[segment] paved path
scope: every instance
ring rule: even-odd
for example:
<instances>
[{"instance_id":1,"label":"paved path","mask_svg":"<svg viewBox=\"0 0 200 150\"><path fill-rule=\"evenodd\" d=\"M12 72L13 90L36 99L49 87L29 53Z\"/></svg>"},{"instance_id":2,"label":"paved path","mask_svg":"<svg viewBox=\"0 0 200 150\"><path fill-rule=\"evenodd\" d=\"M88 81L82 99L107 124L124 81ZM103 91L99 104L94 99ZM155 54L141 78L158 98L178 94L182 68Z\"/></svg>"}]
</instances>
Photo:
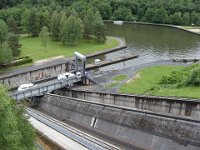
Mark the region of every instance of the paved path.
<instances>
[{"instance_id":1,"label":"paved path","mask_svg":"<svg viewBox=\"0 0 200 150\"><path fill-rule=\"evenodd\" d=\"M159 66L164 66L168 65L173 66L187 66L195 63L190 63L174 62L167 60L159 60L161 61L157 61L149 63L142 64L120 70L110 71L106 73L102 74L95 75L91 73L91 77L94 76L93 80L94 79L98 84L93 86L86 86L75 88L78 89L87 89L93 91L110 92L118 92L120 86L128 80L134 77L137 73L139 71L143 69L148 67ZM128 77L126 80L122 81L121 81L119 85L111 89L105 88L105 85L107 85L113 82L112 78L115 76L122 75L120 74L127 75Z\"/></svg>"}]
</instances>

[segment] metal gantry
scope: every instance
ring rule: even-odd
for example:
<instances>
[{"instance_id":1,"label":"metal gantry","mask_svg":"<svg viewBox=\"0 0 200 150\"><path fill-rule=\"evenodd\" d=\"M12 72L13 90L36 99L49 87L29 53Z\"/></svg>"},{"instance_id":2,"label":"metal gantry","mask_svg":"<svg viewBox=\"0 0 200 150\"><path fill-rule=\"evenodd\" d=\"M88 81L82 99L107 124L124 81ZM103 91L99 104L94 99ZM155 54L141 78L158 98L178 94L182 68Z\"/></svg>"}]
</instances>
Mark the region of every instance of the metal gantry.
<instances>
[{"instance_id":1,"label":"metal gantry","mask_svg":"<svg viewBox=\"0 0 200 150\"><path fill-rule=\"evenodd\" d=\"M37 85L36 87L28 89L29 90L22 91L18 91L17 89L10 91L9 90L9 95L14 99L19 101L20 100L37 96L42 96L47 93L50 93L55 90L60 89L67 86L73 86L75 82L76 83L81 81L83 76L84 76L85 71L85 67L86 57L83 55L77 52L75 52L75 62L76 72L81 72L81 77L74 76L69 78L63 79L65 80L60 81L55 77L54 79L42 82L38 84ZM80 63L81 60L81 65Z\"/></svg>"}]
</instances>

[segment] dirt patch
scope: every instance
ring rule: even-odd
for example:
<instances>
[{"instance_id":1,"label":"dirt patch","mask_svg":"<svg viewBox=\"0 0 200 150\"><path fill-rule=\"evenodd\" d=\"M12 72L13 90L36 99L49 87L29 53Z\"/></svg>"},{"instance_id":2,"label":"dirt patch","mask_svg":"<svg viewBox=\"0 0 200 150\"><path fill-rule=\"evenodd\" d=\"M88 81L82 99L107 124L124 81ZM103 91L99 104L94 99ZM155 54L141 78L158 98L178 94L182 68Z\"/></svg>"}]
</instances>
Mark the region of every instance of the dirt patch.
<instances>
[{"instance_id":1,"label":"dirt patch","mask_svg":"<svg viewBox=\"0 0 200 150\"><path fill-rule=\"evenodd\" d=\"M126 82L126 84L129 84L134 83L134 80L141 78L140 74L138 72L134 77Z\"/></svg>"}]
</instances>

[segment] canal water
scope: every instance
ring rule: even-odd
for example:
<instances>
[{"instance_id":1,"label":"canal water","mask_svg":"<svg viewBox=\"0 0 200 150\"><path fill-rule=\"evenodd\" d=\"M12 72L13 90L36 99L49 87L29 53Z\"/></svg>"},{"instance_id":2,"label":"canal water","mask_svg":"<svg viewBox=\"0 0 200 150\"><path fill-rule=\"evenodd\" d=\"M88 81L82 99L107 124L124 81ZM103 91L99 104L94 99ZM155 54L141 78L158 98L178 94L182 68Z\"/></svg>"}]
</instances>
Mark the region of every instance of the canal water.
<instances>
[{"instance_id":1,"label":"canal water","mask_svg":"<svg viewBox=\"0 0 200 150\"><path fill-rule=\"evenodd\" d=\"M123 38L126 40L128 48L115 52L100 56L97 57L103 60L113 59L125 56L132 54L139 55L139 58L120 63L105 67L99 69L99 71L117 70L127 68L132 66L160 60L168 60L176 58L185 59L189 58L200 59L200 36L178 29L170 27L161 26L147 25L139 24L125 23L121 26L110 23L106 23L107 27L107 36L115 36Z\"/></svg>"}]
</instances>

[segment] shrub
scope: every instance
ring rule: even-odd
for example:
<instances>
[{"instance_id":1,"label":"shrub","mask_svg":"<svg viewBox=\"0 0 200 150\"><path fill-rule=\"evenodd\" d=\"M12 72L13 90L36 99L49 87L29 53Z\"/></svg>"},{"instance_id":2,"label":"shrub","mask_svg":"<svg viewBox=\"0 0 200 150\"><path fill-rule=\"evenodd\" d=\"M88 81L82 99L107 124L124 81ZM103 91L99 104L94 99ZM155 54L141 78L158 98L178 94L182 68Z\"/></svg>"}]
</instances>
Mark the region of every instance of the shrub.
<instances>
[{"instance_id":1,"label":"shrub","mask_svg":"<svg viewBox=\"0 0 200 150\"><path fill-rule=\"evenodd\" d=\"M197 69L194 69L188 78L187 84L190 85L199 86L200 84L200 68L195 68Z\"/></svg>"},{"instance_id":2,"label":"shrub","mask_svg":"<svg viewBox=\"0 0 200 150\"><path fill-rule=\"evenodd\" d=\"M159 83L162 85L173 85L181 82L182 78L183 75L182 75L180 71L174 71L168 76L163 76L161 79Z\"/></svg>"},{"instance_id":3,"label":"shrub","mask_svg":"<svg viewBox=\"0 0 200 150\"><path fill-rule=\"evenodd\" d=\"M18 60L13 61L15 67L16 66L24 64L31 63L33 62L33 59L31 57L27 56L26 57L22 57L17 59Z\"/></svg>"}]
</instances>

